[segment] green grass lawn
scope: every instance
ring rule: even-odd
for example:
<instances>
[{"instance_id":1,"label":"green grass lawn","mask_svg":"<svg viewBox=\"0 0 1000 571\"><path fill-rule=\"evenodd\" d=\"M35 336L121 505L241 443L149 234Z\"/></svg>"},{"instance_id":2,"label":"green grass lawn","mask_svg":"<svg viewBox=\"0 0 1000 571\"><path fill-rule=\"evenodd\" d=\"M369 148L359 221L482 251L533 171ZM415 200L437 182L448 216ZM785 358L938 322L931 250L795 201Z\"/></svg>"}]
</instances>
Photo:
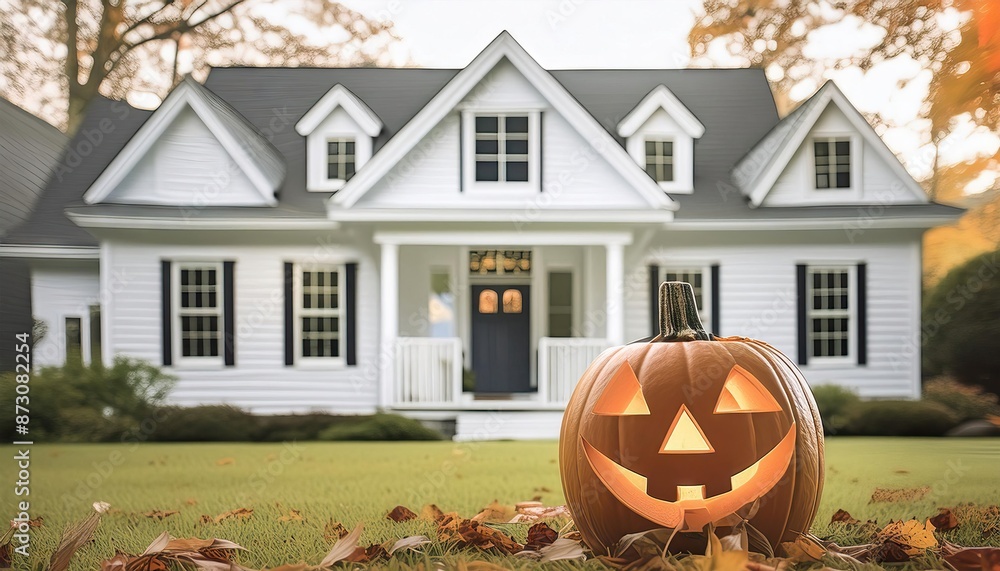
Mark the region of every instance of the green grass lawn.
<instances>
[{"instance_id":1,"label":"green grass lawn","mask_svg":"<svg viewBox=\"0 0 1000 571\"><path fill-rule=\"evenodd\" d=\"M218 537L233 540L249 549L239 560L252 569L303 560L316 564L330 548L323 536L324 524L331 518L350 528L365 521L364 545L414 534L433 535L433 524L417 520L400 524L385 520L385 514L398 503L417 511L428 502L469 517L494 499L509 505L539 495L548 506L562 504L556 442L430 443L185 444L105 445L37 445L32 448L31 516L44 516L44 526L33 531L31 567L41 566L56 545L63 526L88 514L92 501L108 501L116 510L104 517L93 543L78 552L73 569L91 569L118 550L136 554L165 529L178 537ZM859 520L922 517L935 515L937 507L969 503L985 506L1000 502L1000 439L933 439L843 438L827 440L827 484L814 532L821 536L832 532L828 523L835 510L844 508ZM874 488L903 488L929 486L932 491L919 500L893 503L869 503ZM983 539L981 528L965 524L947 536L960 544L1000 544L1000 534ZM201 524L201 515L214 516L241 506L255 509L251 519ZM14 461L8 460L0 466L3 485L8 487L8 510L13 508ZM179 510L179 514L160 521L141 514L155 510ZM305 522L278 521L292 509L300 510ZM522 540L527 526L510 526ZM10 460L15 450L4 446L4 456ZM430 554L441 553L440 546L432 546Z\"/></svg>"}]
</instances>

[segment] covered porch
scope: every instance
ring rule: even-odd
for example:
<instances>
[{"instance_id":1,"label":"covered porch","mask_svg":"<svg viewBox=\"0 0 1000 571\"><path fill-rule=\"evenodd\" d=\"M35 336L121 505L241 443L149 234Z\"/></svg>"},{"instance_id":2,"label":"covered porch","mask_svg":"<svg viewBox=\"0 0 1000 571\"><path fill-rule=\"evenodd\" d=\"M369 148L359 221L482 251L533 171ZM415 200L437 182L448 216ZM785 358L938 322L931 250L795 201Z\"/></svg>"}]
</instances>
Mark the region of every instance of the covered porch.
<instances>
[{"instance_id":1,"label":"covered porch","mask_svg":"<svg viewBox=\"0 0 1000 571\"><path fill-rule=\"evenodd\" d=\"M373 236L381 252L380 285L380 407L404 411L562 411L588 364L609 346L624 343L624 248L632 242L631 231L599 232L379 231Z\"/></svg>"}]
</instances>

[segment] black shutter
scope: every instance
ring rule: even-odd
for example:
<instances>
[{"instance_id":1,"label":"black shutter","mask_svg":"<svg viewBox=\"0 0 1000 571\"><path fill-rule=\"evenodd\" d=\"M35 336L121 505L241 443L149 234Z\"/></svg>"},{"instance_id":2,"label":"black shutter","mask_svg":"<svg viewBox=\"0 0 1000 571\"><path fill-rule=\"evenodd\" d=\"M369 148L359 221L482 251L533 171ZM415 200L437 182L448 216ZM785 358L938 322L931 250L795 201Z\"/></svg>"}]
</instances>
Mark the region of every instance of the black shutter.
<instances>
[{"instance_id":1,"label":"black shutter","mask_svg":"<svg viewBox=\"0 0 1000 571\"><path fill-rule=\"evenodd\" d=\"M807 315L807 266L799 263L796 267L797 293L797 358L799 366L808 364Z\"/></svg>"},{"instance_id":2,"label":"black shutter","mask_svg":"<svg viewBox=\"0 0 1000 571\"><path fill-rule=\"evenodd\" d=\"M710 266L711 276L711 322L712 334L720 335L721 312L720 311L720 268L719 264L714 264Z\"/></svg>"},{"instance_id":3,"label":"black shutter","mask_svg":"<svg viewBox=\"0 0 1000 571\"><path fill-rule=\"evenodd\" d=\"M234 283L234 261L223 261L223 322L224 360L225 366L230 367L235 365L235 314Z\"/></svg>"},{"instance_id":4,"label":"black shutter","mask_svg":"<svg viewBox=\"0 0 1000 571\"><path fill-rule=\"evenodd\" d=\"M659 334L659 310L658 306L660 273L660 269L658 265L653 264L648 266L649 272L649 304L651 335L655 336Z\"/></svg>"},{"instance_id":5,"label":"black shutter","mask_svg":"<svg viewBox=\"0 0 1000 571\"><path fill-rule=\"evenodd\" d=\"M284 265L284 362L286 366L290 366L294 364L294 307L293 276L294 268L293 264L285 262Z\"/></svg>"},{"instance_id":6,"label":"black shutter","mask_svg":"<svg viewBox=\"0 0 1000 571\"><path fill-rule=\"evenodd\" d=\"M347 365L352 366L357 364L356 353L356 315L357 263L347 263L345 269L345 356Z\"/></svg>"},{"instance_id":7,"label":"black shutter","mask_svg":"<svg viewBox=\"0 0 1000 571\"><path fill-rule=\"evenodd\" d=\"M171 305L171 287L172 283L171 274L171 262L167 260L161 260L161 327L162 349L162 362L163 366L172 366L172 328Z\"/></svg>"},{"instance_id":8,"label":"black shutter","mask_svg":"<svg viewBox=\"0 0 1000 571\"><path fill-rule=\"evenodd\" d=\"M857 265L856 273L857 285L857 308L856 312L857 320L857 364L862 365L867 365L867 311L866 288L867 277L866 266L865 262Z\"/></svg>"}]
</instances>

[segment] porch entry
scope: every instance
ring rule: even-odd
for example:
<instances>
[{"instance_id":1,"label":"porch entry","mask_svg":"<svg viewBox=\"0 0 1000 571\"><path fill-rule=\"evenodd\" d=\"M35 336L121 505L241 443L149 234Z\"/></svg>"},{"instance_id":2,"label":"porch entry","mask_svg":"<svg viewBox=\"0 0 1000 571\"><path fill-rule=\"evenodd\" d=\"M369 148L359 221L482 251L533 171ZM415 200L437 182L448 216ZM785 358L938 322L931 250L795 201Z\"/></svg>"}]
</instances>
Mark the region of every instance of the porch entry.
<instances>
[{"instance_id":1,"label":"porch entry","mask_svg":"<svg viewBox=\"0 0 1000 571\"><path fill-rule=\"evenodd\" d=\"M530 286L498 283L471 286L471 327L472 367L475 374L475 393L506 393L535 392L530 383Z\"/></svg>"}]
</instances>

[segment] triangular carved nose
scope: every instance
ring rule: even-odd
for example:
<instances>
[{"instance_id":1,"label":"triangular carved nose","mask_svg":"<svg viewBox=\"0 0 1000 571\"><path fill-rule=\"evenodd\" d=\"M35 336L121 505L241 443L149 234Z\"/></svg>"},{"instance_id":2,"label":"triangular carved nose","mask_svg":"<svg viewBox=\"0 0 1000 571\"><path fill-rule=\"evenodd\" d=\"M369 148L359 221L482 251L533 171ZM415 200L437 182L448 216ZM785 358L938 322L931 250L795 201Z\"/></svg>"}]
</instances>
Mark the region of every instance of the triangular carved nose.
<instances>
[{"instance_id":1,"label":"triangular carved nose","mask_svg":"<svg viewBox=\"0 0 1000 571\"><path fill-rule=\"evenodd\" d=\"M689 411L686 406L682 405L668 430L660 449L660 454L688 454L711 453L715 450L708 440L703 431Z\"/></svg>"}]
</instances>

